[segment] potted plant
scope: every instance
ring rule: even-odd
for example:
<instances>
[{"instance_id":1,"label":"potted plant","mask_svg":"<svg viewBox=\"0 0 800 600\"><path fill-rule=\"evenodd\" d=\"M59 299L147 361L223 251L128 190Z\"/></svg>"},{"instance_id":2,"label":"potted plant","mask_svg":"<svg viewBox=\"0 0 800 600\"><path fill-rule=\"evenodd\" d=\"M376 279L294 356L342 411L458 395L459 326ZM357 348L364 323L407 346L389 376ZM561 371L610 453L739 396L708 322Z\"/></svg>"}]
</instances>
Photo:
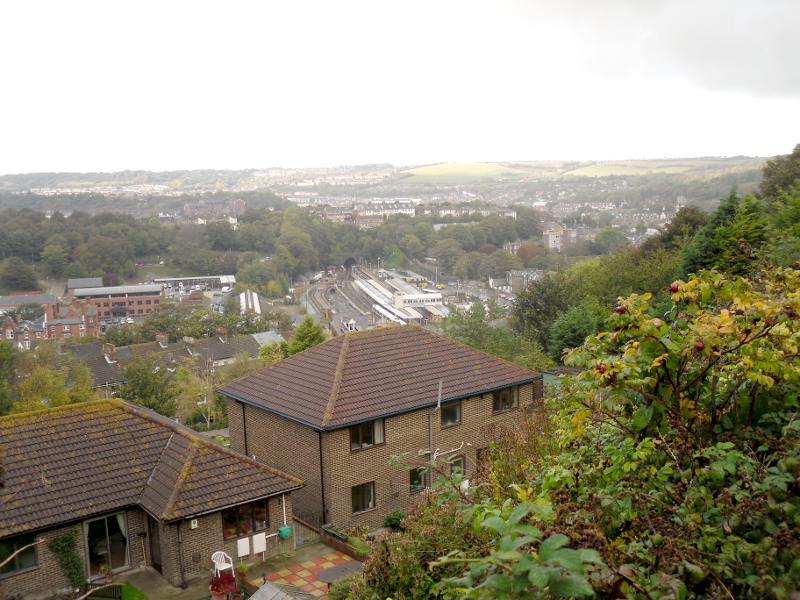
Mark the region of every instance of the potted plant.
<instances>
[{"instance_id":1,"label":"potted plant","mask_svg":"<svg viewBox=\"0 0 800 600\"><path fill-rule=\"evenodd\" d=\"M101 565L99 571L103 578L104 583L108 584L112 583L113 577L112 570L109 564L105 564Z\"/></svg>"},{"instance_id":2,"label":"potted plant","mask_svg":"<svg viewBox=\"0 0 800 600\"><path fill-rule=\"evenodd\" d=\"M219 574L220 584L223 592L228 593L232 593L237 591L237 587L235 577L232 571L226 570Z\"/></svg>"},{"instance_id":3,"label":"potted plant","mask_svg":"<svg viewBox=\"0 0 800 600\"><path fill-rule=\"evenodd\" d=\"M223 586L220 575L214 575L211 580L209 587L210 592L212 600L225 600L226 593L223 589Z\"/></svg>"}]
</instances>

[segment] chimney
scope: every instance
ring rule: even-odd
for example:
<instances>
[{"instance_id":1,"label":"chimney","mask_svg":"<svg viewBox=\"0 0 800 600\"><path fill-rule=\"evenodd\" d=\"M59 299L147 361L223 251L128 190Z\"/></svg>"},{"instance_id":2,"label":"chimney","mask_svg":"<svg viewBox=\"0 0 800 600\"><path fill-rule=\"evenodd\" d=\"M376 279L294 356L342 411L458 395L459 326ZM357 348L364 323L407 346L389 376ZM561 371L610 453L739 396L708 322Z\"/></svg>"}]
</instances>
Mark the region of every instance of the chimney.
<instances>
[{"instance_id":1,"label":"chimney","mask_svg":"<svg viewBox=\"0 0 800 600\"><path fill-rule=\"evenodd\" d=\"M105 355L112 358L115 357L116 351L116 347L112 344L105 342L107 343L103 343L103 351L104 355Z\"/></svg>"},{"instance_id":2,"label":"chimney","mask_svg":"<svg viewBox=\"0 0 800 600\"><path fill-rule=\"evenodd\" d=\"M225 344L226 340L227 332L227 328L223 325L218 325L216 328L216 332L220 341Z\"/></svg>"}]
</instances>

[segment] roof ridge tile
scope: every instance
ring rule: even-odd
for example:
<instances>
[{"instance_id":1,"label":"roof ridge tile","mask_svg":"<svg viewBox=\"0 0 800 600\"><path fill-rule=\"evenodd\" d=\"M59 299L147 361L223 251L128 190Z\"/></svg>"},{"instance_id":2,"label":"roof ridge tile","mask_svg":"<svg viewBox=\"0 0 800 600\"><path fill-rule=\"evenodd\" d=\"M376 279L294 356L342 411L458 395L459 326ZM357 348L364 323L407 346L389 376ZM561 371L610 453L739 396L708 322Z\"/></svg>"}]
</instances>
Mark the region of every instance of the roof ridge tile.
<instances>
[{"instance_id":1,"label":"roof ridge tile","mask_svg":"<svg viewBox=\"0 0 800 600\"><path fill-rule=\"evenodd\" d=\"M189 450L180 473L174 485L169 498L164 508L164 513L160 516L165 520L169 520L174 510L174 506L184 484L188 478L193 464L194 459L198 451L198 447L197 440L189 440ZM170 441L173 440L171 436Z\"/></svg>"},{"instance_id":2,"label":"roof ridge tile","mask_svg":"<svg viewBox=\"0 0 800 600\"><path fill-rule=\"evenodd\" d=\"M344 336L341 344L333 382L330 394L323 418L322 424L327 425L331 420L340 389L349 348L349 336Z\"/></svg>"}]
</instances>

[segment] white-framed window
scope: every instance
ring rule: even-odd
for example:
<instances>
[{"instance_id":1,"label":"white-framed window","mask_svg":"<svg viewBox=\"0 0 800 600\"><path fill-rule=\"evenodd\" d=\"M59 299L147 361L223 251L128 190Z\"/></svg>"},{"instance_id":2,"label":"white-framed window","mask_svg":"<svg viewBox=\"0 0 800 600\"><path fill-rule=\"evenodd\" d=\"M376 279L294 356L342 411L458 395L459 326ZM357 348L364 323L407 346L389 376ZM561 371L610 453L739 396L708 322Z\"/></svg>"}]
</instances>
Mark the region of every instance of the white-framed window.
<instances>
[{"instance_id":1,"label":"white-framed window","mask_svg":"<svg viewBox=\"0 0 800 600\"><path fill-rule=\"evenodd\" d=\"M351 451L364 449L383 444L385 440L384 418L374 420L349 427L350 435L350 443Z\"/></svg>"},{"instance_id":2,"label":"white-framed window","mask_svg":"<svg viewBox=\"0 0 800 600\"><path fill-rule=\"evenodd\" d=\"M376 505L375 500L375 482L373 481L355 486L351 488L352 510L353 514L364 512L374 509Z\"/></svg>"}]
</instances>

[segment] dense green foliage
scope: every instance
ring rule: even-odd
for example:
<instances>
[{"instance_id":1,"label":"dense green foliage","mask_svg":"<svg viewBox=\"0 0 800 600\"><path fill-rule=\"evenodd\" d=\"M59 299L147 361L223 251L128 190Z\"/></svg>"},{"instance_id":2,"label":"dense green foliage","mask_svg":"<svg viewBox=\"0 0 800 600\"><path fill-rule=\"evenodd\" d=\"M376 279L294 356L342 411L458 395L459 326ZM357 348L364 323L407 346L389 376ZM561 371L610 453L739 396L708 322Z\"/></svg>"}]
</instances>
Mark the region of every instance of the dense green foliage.
<instances>
[{"instance_id":1,"label":"dense green foliage","mask_svg":"<svg viewBox=\"0 0 800 600\"><path fill-rule=\"evenodd\" d=\"M135 358L123 370L124 383L119 390L119 396L124 399L155 411L166 416L172 416L176 415L177 405L176 398L178 391L172 374L157 365L155 360L147 356Z\"/></svg>"},{"instance_id":2,"label":"dense green foliage","mask_svg":"<svg viewBox=\"0 0 800 600\"><path fill-rule=\"evenodd\" d=\"M443 334L454 340L469 346L495 355L533 370L539 371L553 366L553 363L537 344L514 334L508 329L492 325L488 322L490 317L482 302L476 302L465 312L456 311L442 323Z\"/></svg>"},{"instance_id":3,"label":"dense green foliage","mask_svg":"<svg viewBox=\"0 0 800 600\"><path fill-rule=\"evenodd\" d=\"M38 282L36 274L30 266L19 257L13 256L0 263L0 290L13 291L30 291L38 289Z\"/></svg>"},{"instance_id":4,"label":"dense green foliage","mask_svg":"<svg viewBox=\"0 0 800 600\"><path fill-rule=\"evenodd\" d=\"M270 310L265 307L260 316L250 312L240 316L238 311L222 315L216 312L187 305L170 303L162 305L159 311L146 316L142 324L108 327L104 334L105 341L119 346L156 340L157 334L166 334L172 343L187 337L199 339L216 335L222 330L228 335L236 335L260 332L275 329L286 331L291 327L291 319L286 313L278 309Z\"/></svg>"},{"instance_id":5,"label":"dense green foliage","mask_svg":"<svg viewBox=\"0 0 800 600\"><path fill-rule=\"evenodd\" d=\"M800 430L798 418L800 383L800 270L772 269L745 278L704 271L700 277L676 283L665 314L653 314L652 296L633 294L607 315L607 331L591 336L570 354L567 362L584 370L565 385L542 413L529 416L521 426L497 438L478 484L463 489L458 475L430 494L404 523L406 530L377 545L363 575L350 581L339 597L352 599L409 598L656 597L660 598L719 597L790 597L800 589Z\"/></svg>"},{"instance_id":6,"label":"dense green foliage","mask_svg":"<svg viewBox=\"0 0 800 600\"><path fill-rule=\"evenodd\" d=\"M761 197L775 198L789 191L796 183L800 178L800 144L796 145L791 154L776 157L768 161L763 170L763 179L759 189Z\"/></svg>"},{"instance_id":7,"label":"dense green foliage","mask_svg":"<svg viewBox=\"0 0 800 600\"><path fill-rule=\"evenodd\" d=\"M321 324L309 316L306 316L300 324L294 331L293 336L286 348L287 355L290 356L303 351L322 342L326 339L325 331Z\"/></svg>"},{"instance_id":8,"label":"dense green foliage","mask_svg":"<svg viewBox=\"0 0 800 600\"><path fill-rule=\"evenodd\" d=\"M53 343L40 343L34 351L20 352L14 349L10 342L0 342L0 415L10 412L25 412L96 399L98 394L92 389L93 381L89 369L71 353L60 353Z\"/></svg>"}]
</instances>

